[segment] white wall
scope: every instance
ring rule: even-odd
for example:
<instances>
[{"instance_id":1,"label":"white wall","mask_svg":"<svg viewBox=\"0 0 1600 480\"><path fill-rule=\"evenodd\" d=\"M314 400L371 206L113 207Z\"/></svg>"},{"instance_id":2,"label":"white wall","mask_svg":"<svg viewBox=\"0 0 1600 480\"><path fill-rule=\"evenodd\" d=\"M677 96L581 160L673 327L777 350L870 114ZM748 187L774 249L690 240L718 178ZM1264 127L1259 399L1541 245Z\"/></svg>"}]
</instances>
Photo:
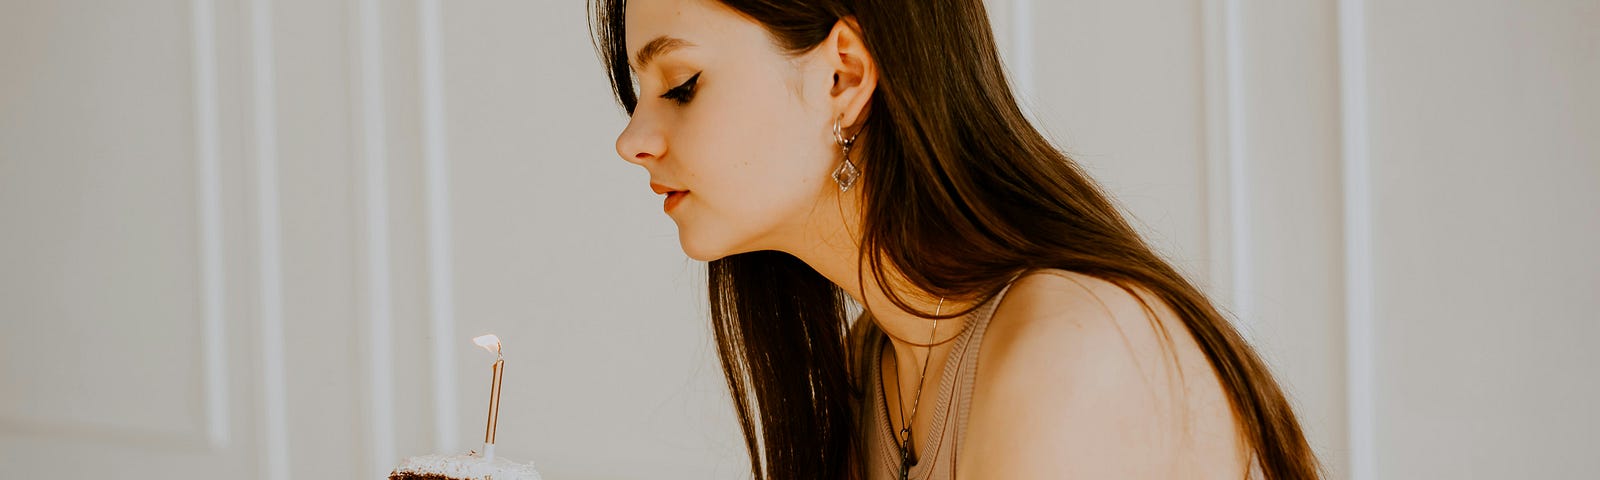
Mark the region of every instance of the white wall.
<instances>
[{"instance_id":1,"label":"white wall","mask_svg":"<svg viewBox=\"0 0 1600 480\"><path fill-rule=\"evenodd\" d=\"M1450 1L1368 6L1370 169L1367 186L1372 205L1373 329L1376 472L1387 478L1576 478L1600 472L1600 375L1594 374L1600 355L1591 343L1600 336L1600 146L1600 1L1477 2L1469 8ZM1448 22L1430 21L1439 12L1449 12Z\"/></svg>"},{"instance_id":2,"label":"white wall","mask_svg":"<svg viewBox=\"0 0 1600 480\"><path fill-rule=\"evenodd\" d=\"M0 218L0 463L19 476L126 477L133 464L176 478L377 478L401 456L478 448L491 356L467 343L471 336L494 331L505 340L508 355L498 452L539 463L548 478L740 478L746 463L706 327L701 266L685 258L641 171L615 157L611 143L624 124L589 44L582 2L408 0L91 2L11 0L0 7ZM1009 71L1041 126L1113 191L1159 247L1233 312L1281 376L1334 479L1577 477L1596 470L1600 357L1582 343L1600 333L1600 182L1600 1L1364 2L987 0Z\"/></svg>"}]
</instances>

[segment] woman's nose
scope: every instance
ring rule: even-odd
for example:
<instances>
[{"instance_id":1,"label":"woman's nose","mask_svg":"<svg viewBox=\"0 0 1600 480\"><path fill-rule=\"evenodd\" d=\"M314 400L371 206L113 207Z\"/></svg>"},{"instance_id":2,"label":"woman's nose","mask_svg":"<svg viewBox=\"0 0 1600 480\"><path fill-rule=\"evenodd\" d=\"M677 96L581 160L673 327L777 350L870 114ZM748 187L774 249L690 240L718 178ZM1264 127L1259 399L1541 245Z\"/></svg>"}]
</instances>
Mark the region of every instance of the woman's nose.
<instances>
[{"instance_id":1,"label":"woman's nose","mask_svg":"<svg viewBox=\"0 0 1600 480\"><path fill-rule=\"evenodd\" d=\"M646 161L661 157L665 146L664 137L659 130L649 123L635 117L618 137L616 141L616 150L623 160L642 166Z\"/></svg>"}]
</instances>

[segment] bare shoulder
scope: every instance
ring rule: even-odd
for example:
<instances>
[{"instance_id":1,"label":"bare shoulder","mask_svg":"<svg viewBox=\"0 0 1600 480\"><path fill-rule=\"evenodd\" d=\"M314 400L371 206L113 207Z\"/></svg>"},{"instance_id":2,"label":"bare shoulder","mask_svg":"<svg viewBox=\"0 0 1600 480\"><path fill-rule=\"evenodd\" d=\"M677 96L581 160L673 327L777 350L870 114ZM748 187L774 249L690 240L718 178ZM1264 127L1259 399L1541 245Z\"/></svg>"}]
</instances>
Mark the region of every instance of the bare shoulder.
<instances>
[{"instance_id":1,"label":"bare shoulder","mask_svg":"<svg viewBox=\"0 0 1600 480\"><path fill-rule=\"evenodd\" d=\"M1149 319L1138 300L1121 286L1106 280L1079 273L1060 270L1041 270L1017 279L1009 290L987 331L985 338L1005 341L1018 340L1016 333L1045 334L1052 337L1035 340L1082 341L1085 333L1111 333L1133 321L1145 322ZM1157 307L1154 297L1142 288L1135 288L1152 308ZM1157 314L1177 320L1169 310ZM985 346L996 343L986 341Z\"/></svg>"},{"instance_id":2,"label":"bare shoulder","mask_svg":"<svg viewBox=\"0 0 1600 480\"><path fill-rule=\"evenodd\" d=\"M1161 301L1142 287L1130 286L1134 293L1113 282L1084 274L1059 270L1044 270L1019 278L1010 289L986 330L980 358L980 372L1008 375L1042 375L1055 378L1070 374L1069 378L1081 378L1082 374L1130 373L1110 369L1137 366L1168 352L1160 341L1158 325L1169 335L1183 331L1182 321Z\"/></svg>"},{"instance_id":3,"label":"bare shoulder","mask_svg":"<svg viewBox=\"0 0 1600 480\"><path fill-rule=\"evenodd\" d=\"M1110 281L1074 272L1047 269L1018 279L997 308L984 334L959 468L963 478L1087 477L1091 478L1243 478L1247 455L1241 452L1232 414L1215 373L1176 313L1149 290L1131 284L1128 289Z\"/></svg>"}]
</instances>

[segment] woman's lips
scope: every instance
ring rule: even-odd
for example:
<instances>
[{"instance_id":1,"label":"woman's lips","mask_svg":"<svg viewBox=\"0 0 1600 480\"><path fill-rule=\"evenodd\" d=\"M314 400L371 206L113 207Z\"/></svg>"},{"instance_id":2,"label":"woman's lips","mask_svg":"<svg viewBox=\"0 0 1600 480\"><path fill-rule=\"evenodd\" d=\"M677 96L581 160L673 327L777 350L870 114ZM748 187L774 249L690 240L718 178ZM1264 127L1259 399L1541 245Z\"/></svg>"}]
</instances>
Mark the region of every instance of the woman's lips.
<instances>
[{"instance_id":1,"label":"woman's lips","mask_svg":"<svg viewBox=\"0 0 1600 480\"><path fill-rule=\"evenodd\" d=\"M676 207L689 192L687 191L674 191L667 194L663 204L663 211L669 213Z\"/></svg>"},{"instance_id":2,"label":"woman's lips","mask_svg":"<svg viewBox=\"0 0 1600 480\"><path fill-rule=\"evenodd\" d=\"M685 190L656 183L652 182L649 185L652 191L656 194L666 194L672 192L681 191L685 191Z\"/></svg>"},{"instance_id":3,"label":"woman's lips","mask_svg":"<svg viewBox=\"0 0 1600 480\"><path fill-rule=\"evenodd\" d=\"M653 182L651 182L650 187L653 192L657 194L666 194L663 207L664 211L669 212L680 202L684 196L688 194L688 190L683 190Z\"/></svg>"}]
</instances>

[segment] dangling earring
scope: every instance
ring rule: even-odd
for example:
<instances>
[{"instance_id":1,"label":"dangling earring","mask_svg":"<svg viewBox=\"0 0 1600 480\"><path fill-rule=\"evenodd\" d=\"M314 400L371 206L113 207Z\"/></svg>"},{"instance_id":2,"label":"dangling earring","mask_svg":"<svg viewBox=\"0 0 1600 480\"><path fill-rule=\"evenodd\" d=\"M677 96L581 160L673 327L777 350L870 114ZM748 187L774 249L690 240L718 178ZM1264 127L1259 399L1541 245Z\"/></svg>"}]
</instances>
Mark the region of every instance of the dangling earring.
<instances>
[{"instance_id":1,"label":"dangling earring","mask_svg":"<svg viewBox=\"0 0 1600 480\"><path fill-rule=\"evenodd\" d=\"M851 160L849 155L855 139L860 133L859 131L849 139L843 138L839 122L842 118L842 114L835 122L833 128L833 133L836 139L836 143L841 147L843 154L843 163L832 173L832 177L838 185L841 193L846 192L851 188L860 176L860 172Z\"/></svg>"}]
</instances>

